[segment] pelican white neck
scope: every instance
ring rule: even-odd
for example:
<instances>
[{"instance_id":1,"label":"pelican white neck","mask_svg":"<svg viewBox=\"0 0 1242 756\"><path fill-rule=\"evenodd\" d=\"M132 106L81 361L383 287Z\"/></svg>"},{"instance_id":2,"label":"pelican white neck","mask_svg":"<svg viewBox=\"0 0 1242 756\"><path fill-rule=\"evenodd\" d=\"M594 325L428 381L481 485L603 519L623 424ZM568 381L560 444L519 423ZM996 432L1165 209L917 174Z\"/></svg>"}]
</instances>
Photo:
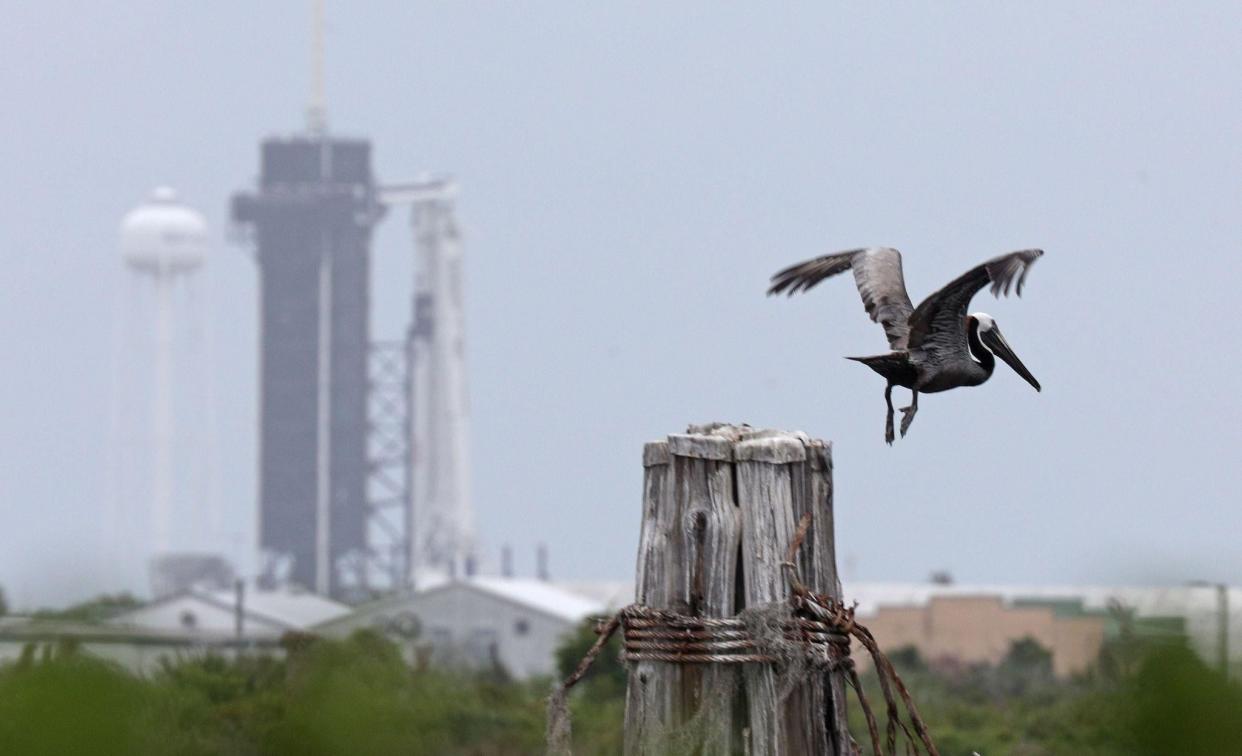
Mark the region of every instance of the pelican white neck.
<instances>
[{"instance_id":1,"label":"pelican white neck","mask_svg":"<svg viewBox=\"0 0 1242 756\"><path fill-rule=\"evenodd\" d=\"M978 321L979 332L986 332L992 330L995 326L995 321L990 315L980 312L970 315Z\"/></svg>"},{"instance_id":2,"label":"pelican white neck","mask_svg":"<svg viewBox=\"0 0 1242 756\"><path fill-rule=\"evenodd\" d=\"M971 359L978 364L983 364L983 360L975 352L976 345L971 341L978 341L977 346L983 351L990 355L992 350L982 341L982 334L995 328L995 321L991 316L985 313L979 312L968 316L976 321L976 331L974 335L968 333L967 342L967 351Z\"/></svg>"}]
</instances>

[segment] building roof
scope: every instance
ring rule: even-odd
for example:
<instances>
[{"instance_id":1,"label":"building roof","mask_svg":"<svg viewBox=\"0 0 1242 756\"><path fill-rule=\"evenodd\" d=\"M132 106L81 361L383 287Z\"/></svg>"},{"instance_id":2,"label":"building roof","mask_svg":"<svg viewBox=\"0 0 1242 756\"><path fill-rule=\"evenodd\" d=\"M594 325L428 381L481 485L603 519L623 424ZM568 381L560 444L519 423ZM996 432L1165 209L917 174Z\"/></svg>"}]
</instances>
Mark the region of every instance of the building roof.
<instances>
[{"instance_id":1,"label":"building roof","mask_svg":"<svg viewBox=\"0 0 1242 756\"><path fill-rule=\"evenodd\" d=\"M248 635L255 633L256 624L273 632L305 630L312 626L349 614L350 607L302 589L292 588L282 588L273 590L247 590L243 597L243 609ZM114 616L107 620L108 624L135 627L167 627L169 622L164 610L171 605L189 602L218 613L230 614L235 611L236 594L231 590L211 590L189 589Z\"/></svg>"},{"instance_id":2,"label":"building roof","mask_svg":"<svg viewBox=\"0 0 1242 756\"><path fill-rule=\"evenodd\" d=\"M605 613L608 607L604 603L570 591L546 581L524 578L476 577L463 582L466 585L570 622L576 622L586 617Z\"/></svg>"},{"instance_id":3,"label":"building roof","mask_svg":"<svg viewBox=\"0 0 1242 756\"><path fill-rule=\"evenodd\" d=\"M391 609L418 597L449 590L466 590L513 603L569 623L576 623L587 617L605 614L610 610L605 603L566 589L550 582L529 578L473 577L465 579L442 579L428 580L418 591L389 596L354 608L353 612L328 619L316 625L315 630L322 630L352 616L366 615Z\"/></svg>"},{"instance_id":4,"label":"building roof","mask_svg":"<svg viewBox=\"0 0 1242 756\"><path fill-rule=\"evenodd\" d=\"M635 588L633 581L554 581L554 585L571 593L579 595L602 604L609 611L616 611L634 602Z\"/></svg>"},{"instance_id":5,"label":"building roof","mask_svg":"<svg viewBox=\"0 0 1242 756\"><path fill-rule=\"evenodd\" d=\"M1080 602L1083 609L1090 611L1106 610L1115 602L1141 616L1180 616L1216 613L1218 599L1215 587L1199 585L1156 587L1079 586L1071 585L1033 586L997 584L956 584L852 582L844 584L843 596L847 602L857 602L859 615L874 614L879 606L925 605L932 597L951 596L998 596L1007 602L1038 600L1042 602ZM1232 612L1242 609L1242 589L1232 587L1228 592L1228 603Z\"/></svg>"},{"instance_id":6,"label":"building roof","mask_svg":"<svg viewBox=\"0 0 1242 756\"><path fill-rule=\"evenodd\" d=\"M350 606L299 588L285 588L272 590L247 590L243 599L244 611L266 618L272 619L290 629L301 630L348 614L352 611ZM235 599L233 590L217 590L204 592L214 600L232 607Z\"/></svg>"}]
</instances>

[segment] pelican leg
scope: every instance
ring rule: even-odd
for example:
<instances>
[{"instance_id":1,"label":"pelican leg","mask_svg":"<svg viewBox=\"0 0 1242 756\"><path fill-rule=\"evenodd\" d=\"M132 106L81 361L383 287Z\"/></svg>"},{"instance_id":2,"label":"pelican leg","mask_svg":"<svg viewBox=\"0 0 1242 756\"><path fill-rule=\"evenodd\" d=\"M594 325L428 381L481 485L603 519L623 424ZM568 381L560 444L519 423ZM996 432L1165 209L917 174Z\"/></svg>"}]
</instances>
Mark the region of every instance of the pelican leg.
<instances>
[{"instance_id":1,"label":"pelican leg","mask_svg":"<svg viewBox=\"0 0 1242 756\"><path fill-rule=\"evenodd\" d=\"M903 415L903 419L900 426L901 437L905 436L918 409L918 392L916 389L912 391L912 405L902 408Z\"/></svg>"},{"instance_id":2,"label":"pelican leg","mask_svg":"<svg viewBox=\"0 0 1242 756\"><path fill-rule=\"evenodd\" d=\"M886 386L885 396L887 407L885 438L887 444L891 445L895 439L894 428L894 409L891 396L893 386L891 383Z\"/></svg>"}]
</instances>

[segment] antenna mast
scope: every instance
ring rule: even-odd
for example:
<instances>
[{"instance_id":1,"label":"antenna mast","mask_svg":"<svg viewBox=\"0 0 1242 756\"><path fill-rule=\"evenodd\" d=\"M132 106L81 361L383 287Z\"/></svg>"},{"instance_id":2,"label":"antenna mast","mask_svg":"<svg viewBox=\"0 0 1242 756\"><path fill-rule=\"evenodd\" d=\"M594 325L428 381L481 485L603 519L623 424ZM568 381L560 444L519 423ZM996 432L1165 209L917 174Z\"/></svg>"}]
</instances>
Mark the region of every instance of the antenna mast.
<instances>
[{"instance_id":1,"label":"antenna mast","mask_svg":"<svg viewBox=\"0 0 1242 756\"><path fill-rule=\"evenodd\" d=\"M323 0L312 0L312 72L311 95L306 114L308 133L319 137L326 132L326 108L324 98L323 63Z\"/></svg>"}]
</instances>

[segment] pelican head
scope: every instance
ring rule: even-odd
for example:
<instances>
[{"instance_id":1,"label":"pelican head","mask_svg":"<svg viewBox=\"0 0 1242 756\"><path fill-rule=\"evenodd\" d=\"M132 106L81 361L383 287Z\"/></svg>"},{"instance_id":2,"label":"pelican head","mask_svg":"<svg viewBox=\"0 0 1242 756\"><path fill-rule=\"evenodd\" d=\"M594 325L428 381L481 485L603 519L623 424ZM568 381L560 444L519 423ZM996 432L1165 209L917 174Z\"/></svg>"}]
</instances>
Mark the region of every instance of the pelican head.
<instances>
[{"instance_id":1,"label":"pelican head","mask_svg":"<svg viewBox=\"0 0 1242 756\"><path fill-rule=\"evenodd\" d=\"M977 332L980 343L993 354L1001 358L1017 373L1038 391L1042 390L1040 384L1019 359L1008 344L991 316L985 313L979 312L968 316L977 323Z\"/></svg>"}]
</instances>

